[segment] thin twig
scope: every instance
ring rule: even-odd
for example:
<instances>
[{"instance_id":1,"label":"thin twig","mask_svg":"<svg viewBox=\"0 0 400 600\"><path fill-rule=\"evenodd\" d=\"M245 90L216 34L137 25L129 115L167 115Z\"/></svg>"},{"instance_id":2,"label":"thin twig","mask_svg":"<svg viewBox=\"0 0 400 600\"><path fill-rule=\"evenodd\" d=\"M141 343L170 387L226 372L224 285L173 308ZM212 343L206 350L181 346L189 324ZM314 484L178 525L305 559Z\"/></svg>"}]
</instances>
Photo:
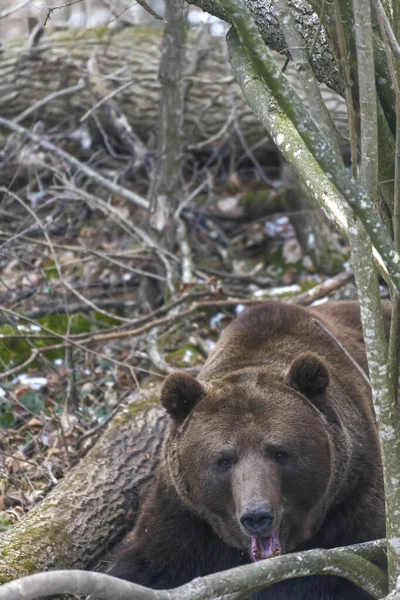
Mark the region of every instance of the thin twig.
<instances>
[{"instance_id":1,"label":"thin twig","mask_svg":"<svg viewBox=\"0 0 400 600\"><path fill-rule=\"evenodd\" d=\"M52 303L40 306L34 310L24 313L23 318L27 317L31 319L39 319L51 315L72 315L78 313L87 313L93 311L92 306L86 302L82 303L52 304ZM127 309L134 309L137 305L137 300L129 300L125 298L122 298L117 300L111 299L107 300L97 299L94 300L93 305L97 306L97 309L101 312L105 309L116 309L120 308ZM125 322L131 325L133 320L127 318ZM0 317L0 324L7 322ZM25 335L20 337L26 338L29 337ZM36 336L31 336L36 340ZM107 314L106 310L103 314Z\"/></svg>"},{"instance_id":2,"label":"thin twig","mask_svg":"<svg viewBox=\"0 0 400 600\"><path fill-rule=\"evenodd\" d=\"M350 282L354 279L354 272L350 270L341 273L320 283L311 289L301 294L295 296L287 300L286 302L305 306L311 304L316 300L326 297L331 293Z\"/></svg>"},{"instance_id":3,"label":"thin twig","mask_svg":"<svg viewBox=\"0 0 400 600\"><path fill-rule=\"evenodd\" d=\"M300 80L307 98L307 102L313 115L315 121L322 130L324 137L324 142L329 146L337 161L340 154L338 141L328 109L322 98L320 87L312 69L302 36L301 36L294 19L292 10L287 1L288 0L274 0L274 4L279 22L291 55L296 65Z\"/></svg>"},{"instance_id":4,"label":"thin twig","mask_svg":"<svg viewBox=\"0 0 400 600\"><path fill-rule=\"evenodd\" d=\"M137 4L138 4L149 14L154 18L163 22L166 23L166 20L160 15L151 7L144 1L146 0L136 0Z\"/></svg>"},{"instance_id":5,"label":"thin twig","mask_svg":"<svg viewBox=\"0 0 400 600\"><path fill-rule=\"evenodd\" d=\"M149 234L137 225L135 223L132 219L128 221L125 216L117 209L97 196L91 194L85 190L81 189L78 190L71 182L65 180L65 187L71 191L77 194L77 196L85 198L88 202L89 206L93 206L99 210L109 218L112 218L114 222L118 224L122 229L131 235L137 236L145 246L160 254L167 256L172 260L178 261L178 259L171 253L157 244Z\"/></svg>"},{"instance_id":6,"label":"thin twig","mask_svg":"<svg viewBox=\"0 0 400 600\"><path fill-rule=\"evenodd\" d=\"M4 19L8 17L29 5L33 0L22 0L19 4L15 5L10 8L0 12L0 19Z\"/></svg>"},{"instance_id":7,"label":"thin twig","mask_svg":"<svg viewBox=\"0 0 400 600\"><path fill-rule=\"evenodd\" d=\"M64 348L69 345L73 345L83 351L91 354L103 360L105 360L128 370L131 374L133 376L135 370L148 373L149 371L140 367L132 366L103 354L97 352L81 344L87 343L87 339L82 341L82 343L75 340L70 336L69 338L63 335L53 331L41 324L40 328L52 337L62 340L62 343L52 346L51 349L56 350ZM37 325L37 322L31 319L24 317L13 310L1 307L0 311L19 319L21 318L30 323ZM45 353L49 347L43 347L39 349L41 353ZM0 335L0 340L4 336ZM125 337L120 335L116 337ZM108 337L107 337L107 339L113 339Z\"/></svg>"},{"instance_id":8,"label":"thin twig","mask_svg":"<svg viewBox=\"0 0 400 600\"><path fill-rule=\"evenodd\" d=\"M321 321L315 318L312 318L312 321L320 328L331 337L338 346L343 352L353 365L359 372L370 388L371 384L369 378L365 372L355 359L349 353L339 340Z\"/></svg>"},{"instance_id":9,"label":"thin twig","mask_svg":"<svg viewBox=\"0 0 400 600\"><path fill-rule=\"evenodd\" d=\"M194 281L193 274L193 266L192 262L190 245L188 239L187 225L183 219L178 217L176 220L176 240L179 246L181 252L182 258L182 281L183 285L192 283Z\"/></svg>"},{"instance_id":10,"label":"thin twig","mask_svg":"<svg viewBox=\"0 0 400 600\"><path fill-rule=\"evenodd\" d=\"M314 59L314 54L317 43L324 23L324 20L327 0L322 0L321 11L320 9L319 20L318 25L309 50L309 59L312 66Z\"/></svg>"},{"instance_id":11,"label":"thin twig","mask_svg":"<svg viewBox=\"0 0 400 600\"><path fill-rule=\"evenodd\" d=\"M341 7L339 0L334 0L334 9L336 33L339 55L339 60L341 64L344 80L344 89L348 116L349 136L350 150L352 170L353 176L356 176L358 160L357 145L357 128L356 117L352 93L352 84L350 66L348 59L349 52L348 45L347 36L350 32L345 28L342 20Z\"/></svg>"},{"instance_id":12,"label":"thin twig","mask_svg":"<svg viewBox=\"0 0 400 600\"><path fill-rule=\"evenodd\" d=\"M84 122L88 117L105 103L106 103L118 94L134 84L136 80L132 79L119 87L113 90L101 99L82 116L79 120L80 123Z\"/></svg>"},{"instance_id":13,"label":"thin twig","mask_svg":"<svg viewBox=\"0 0 400 600\"><path fill-rule=\"evenodd\" d=\"M73 86L56 91L50 94L36 102L16 117L14 120L15 123L20 123L35 112L46 104L50 103L55 99L64 96L72 94L81 90L86 86L85 82L81 77L77 84Z\"/></svg>"},{"instance_id":14,"label":"thin twig","mask_svg":"<svg viewBox=\"0 0 400 600\"><path fill-rule=\"evenodd\" d=\"M94 427L83 434L76 442L76 446L78 447L87 439L91 437L97 436L108 424L112 420L119 410L121 410L121 406L127 395L132 392L129 390L120 395L117 405L114 408L104 420L100 423Z\"/></svg>"},{"instance_id":15,"label":"thin twig","mask_svg":"<svg viewBox=\"0 0 400 600\"><path fill-rule=\"evenodd\" d=\"M56 11L82 2L84 0L71 0L71 1L62 5L51 8L49 8L43 24L44 27L51 18L52 13Z\"/></svg>"},{"instance_id":16,"label":"thin twig","mask_svg":"<svg viewBox=\"0 0 400 600\"><path fill-rule=\"evenodd\" d=\"M203 180L187 197L182 200L175 212L174 217L174 218L178 218L185 207L195 199L198 195L208 184L207 180Z\"/></svg>"},{"instance_id":17,"label":"thin twig","mask_svg":"<svg viewBox=\"0 0 400 600\"><path fill-rule=\"evenodd\" d=\"M183 304L215 296L209 291L204 291L202 292L198 292L184 293L178 298L164 305L145 315L132 320L132 324L136 326L140 326L153 320L163 314L171 313L175 309ZM103 333L110 333L117 330L120 331L125 329L127 325L123 325L116 328L113 328L103 331ZM87 334L85 333L72 335L72 338L77 340L85 338Z\"/></svg>"},{"instance_id":18,"label":"thin twig","mask_svg":"<svg viewBox=\"0 0 400 600\"><path fill-rule=\"evenodd\" d=\"M26 360L15 367L2 372L0 375L0 378L5 379L25 369L40 355L41 349L39 348L33 348L30 355ZM15 336L19 339L25 339L25 336ZM60 345L57 345L57 349L58 347Z\"/></svg>"},{"instance_id":19,"label":"thin twig","mask_svg":"<svg viewBox=\"0 0 400 600\"><path fill-rule=\"evenodd\" d=\"M381 1L382 0L375 0L375 4L378 16L382 21L387 37L389 43L392 51L396 56L400 57L400 46L392 29L391 25Z\"/></svg>"},{"instance_id":20,"label":"thin twig","mask_svg":"<svg viewBox=\"0 0 400 600\"><path fill-rule=\"evenodd\" d=\"M37 223L47 241L58 275L60 280L67 289L84 303L88 305L93 311L98 312L112 319L128 323L132 320L112 314L96 305L82 294L67 281L64 276L60 265L57 259L57 256L52 244L52 241L44 225L34 210L30 208L30 206L22 201L17 194L6 188L0 187L0 191L11 196L27 210Z\"/></svg>"},{"instance_id":21,"label":"thin twig","mask_svg":"<svg viewBox=\"0 0 400 600\"><path fill-rule=\"evenodd\" d=\"M93 169L59 148L38 134L30 132L16 123L0 116L0 126L12 131L37 144L42 148L53 154L87 176L91 180L95 181L112 193L127 200L136 206L147 210L149 206L149 202L134 192L104 177Z\"/></svg>"},{"instance_id":22,"label":"thin twig","mask_svg":"<svg viewBox=\"0 0 400 600\"><path fill-rule=\"evenodd\" d=\"M161 355L159 350L157 341L158 335L158 327L150 331L147 337L147 345L148 355L151 361L158 371L165 375L175 371L175 369L169 365Z\"/></svg>"},{"instance_id":23,"label":"thin twig","mask_svg":"<svg viewBox=\"0 0 400 600\"><path fill-rule=\"evenodd\" d=\"M233 122L233 113L232 110L226 121L222 126L216 133L204 140L195 144L191 144L187 146L187 150L193 152L191 151L199 150L207 146L211 145L217 141L221 141L219 142L222 143L224 137L228 132Z\"/></svg>"},{"instance_id":24,"label":"thin twig","mask_svg":"<svg viewBox=\"0 0 400 600\"><path fill-rule=\"evenodd\" d=\"M280 184L267 176L255 155L248 145L237 118L236 112L233 106L234 122L234 129L242 146L245 153L253 163L262 181L272 188L277 189Z\"/></svg>"},{"instance_id":25,"label":"thin twig","mask_svg":"<svg viewBox=\"0 0 400 600\"><path fill-rule=\"evenodd\" d=\"M25 411L29 413L32 417L40 421L42 425L44 425L44 421L39 415L34 412L29 408L22 403L16 395L16 394L8 390L6 390L6 395L10 397L15 404L16 404Z\"/></svg>"}]
</instances>

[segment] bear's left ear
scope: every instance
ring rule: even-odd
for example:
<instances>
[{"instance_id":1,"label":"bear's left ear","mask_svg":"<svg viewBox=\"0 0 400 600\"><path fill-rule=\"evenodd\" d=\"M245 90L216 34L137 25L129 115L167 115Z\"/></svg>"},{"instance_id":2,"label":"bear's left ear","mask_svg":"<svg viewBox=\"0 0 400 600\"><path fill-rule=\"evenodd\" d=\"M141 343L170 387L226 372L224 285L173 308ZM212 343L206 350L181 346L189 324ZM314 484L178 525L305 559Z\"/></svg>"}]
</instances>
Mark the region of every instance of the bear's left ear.
<instances>
[{"instance_id":1,"label":"bear's left ear","mask_svg":"<svg viewBox=\"0 0 400 600\"><path fill-rule=\"evenodd\" d=\"M287 377L287 384L302 393L307 397L312 398L321 394L325 391L329 384L329 371L327 365L316 355L310 352L306 352L301 354L295 359L290 368Z\"/></svg>"},{"instance_id":2,"label":"bear's left ear","mask_svg":"<svg viewBox=\"0 0 400 600\"><path fill-rule=\"evenodd\" d=\"M165 380L161 392L161 404L167 411L171 418L177 421L183 421L189 414L194 407L206 393L203 387L197 379L187 374L178 372L170 374Z\"/></svg>"}]
</instances>

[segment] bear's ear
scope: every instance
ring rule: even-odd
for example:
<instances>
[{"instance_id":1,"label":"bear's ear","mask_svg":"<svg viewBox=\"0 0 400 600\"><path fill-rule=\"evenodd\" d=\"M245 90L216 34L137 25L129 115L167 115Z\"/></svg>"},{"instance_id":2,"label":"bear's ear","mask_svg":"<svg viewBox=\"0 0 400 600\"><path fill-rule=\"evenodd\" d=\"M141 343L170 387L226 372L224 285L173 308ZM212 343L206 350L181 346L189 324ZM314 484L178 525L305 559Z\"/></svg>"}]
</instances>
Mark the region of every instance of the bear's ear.
<instances>
[{"instance_id":1,"label":"bear's ear","mask_svg":"<svg viewBox=\"0 0 400 600\"><path fill-rule=\"evenodd\" d=\"M165 379L161 392L161 405L165 408L172 419L179 421L183 421L189 414L194 407L206 393L200 382L188 374L182 373L173 373Z\"/></svg>"},{"instance_id":2,"label":"bear's ear","mask_svg":"<svg viewBox=\"0 0 400 600\"><path fill-rule=\"evenodd\" d=\"M287 384L302 393L307 397L314 397L320 395L325 391L329 384L329 373L327 365L317 356L310 352L301 354L295 359L290 368L287 377Z\"/></svg>"}]
</instances>

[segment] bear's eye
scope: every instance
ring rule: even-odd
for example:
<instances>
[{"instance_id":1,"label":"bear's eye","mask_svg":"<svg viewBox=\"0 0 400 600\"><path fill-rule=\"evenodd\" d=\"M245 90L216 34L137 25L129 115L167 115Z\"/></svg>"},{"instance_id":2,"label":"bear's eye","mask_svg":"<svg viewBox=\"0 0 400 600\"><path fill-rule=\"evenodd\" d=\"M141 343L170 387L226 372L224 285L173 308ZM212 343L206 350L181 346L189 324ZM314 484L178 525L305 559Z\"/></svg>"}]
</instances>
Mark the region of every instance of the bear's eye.
<instances>
[{"instance_id":1,"label":"bear's eye","mask_svg":"<svg viewBox=\"0 0 400 600\"><path fill-rule=\"evenodd\" d=\"M218 465L224 469L228 469L232 466L232 462L231 460L226 458L223 458L218 460Z\"/></svg>"},{"instance_id":2,"label":"bear's eye","mask_svg":"<svg viewBox=\"0 0 400 600\"><path fill-rule=\"evenodd\" d=\"M284 451L276 451L274 455L274 459L278 462L281 463L285 462L288 458L288 453Z\"/></svg>"}]
</instances>

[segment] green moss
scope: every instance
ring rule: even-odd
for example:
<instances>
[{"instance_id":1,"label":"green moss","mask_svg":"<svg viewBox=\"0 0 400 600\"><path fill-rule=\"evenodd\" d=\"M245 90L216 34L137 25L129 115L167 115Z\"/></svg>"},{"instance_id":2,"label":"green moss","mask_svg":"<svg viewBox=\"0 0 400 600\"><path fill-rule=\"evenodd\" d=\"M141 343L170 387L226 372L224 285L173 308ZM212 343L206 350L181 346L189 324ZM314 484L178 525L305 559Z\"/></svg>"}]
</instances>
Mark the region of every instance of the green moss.
<instances>
[{"instance_id":1,"label":"green moss","mask_svg":"<svg viewBox=\"0 0 400 600\"><path fill-rule=\"evenodd\" d=\"M243 210L246 217L250 219L256 219L271 214L275 210L279 210L277 203L275 199L276 195L275 192L271 193L271 188L249 192L243 195L239 201L239 205Z\"/></svg>"},{"instance_id":2,"label":"green moss","mask_svg":"<svg viewBox=\"0 0 400 600\"><path fill-rule=\"evenodd\" d=\"M111 327L116 326L121 324L119 320L117 319L96 311L95 313L94 311L94 316L97 321L103 325ZM116 310L116 313L120 316L124 316L124 311L122 310Z\"/></svg>"},{"instance_id":3,"label":"green moss","mask_svg":"<svg viewBox=\"0 0 400 600\"><path fill-rule=\"evenodd\" d=\"M103 41L106 37L108 32L109 33L110 32L108 27L104 26L102 27L98 27L93 30L93 32L98 40L101 41Z\"/></svg>"},{"instance_id":4,"label":"green moss","mask_svg":"<svg viewBox=\"0 0 400 600\"><path fill-rule=\"evenodd\" d=\"M41 520L27 525L23 522L17 524L13 531L13 536L11 540L7 540L7 533L0 550L0 563L2 567L0 573L0 585L16 578L40 571L44 566L40 563L48 553L48 548L56 548L57 562L60 566L70 564L72 560L72 538L67 532L67 528L60 515L60 511L58 510L57 518L50 520L45 514L46 509L59 507L53 503L48 503L41 512ZM33 562L33 557L37 557L37 562Z\"/></svg>"},{"instance_id":5,"label":"green moss","mask_svg":"<svg viewBox=\"0 0 400 600\"><path fill-rule=\"evenodd\" d=\"M21 363L28 359L31 353L31 346L39 348L48 346L53 342L52 338L45 338L46 332L34 330L29 322L24 322L23 317L19 321L20 329L17 331L9 325L4 325L0 326L0 334L21 337L13 337L6 339L0 339L0 358L5 365L9 368ZM78 313L69 317L66 315L58 315L54 314L43 318L37 319L37 324L44 327L55 333L63 335L66 333L68 326L68 319L70 319L70 333L74 334L87 333L95 331L104 326L108 327L120 323L111 317L95 312L94 319ZM65 351L62 349L47 352L46 356L49 360L53 360L64 357ZM33 334L38 333L41 339L30 338L29 343L23 337L25 333ZM38 363L31 363L31 368L35 368Z\"/></svg>"},{"instance_id":6,"label":"green moss","mask_svg":"<svg viewBox=\"0 0 400 600\"><path fill-rule=\"evenodd\" d=\"M177 368L184 368L190 366L195 366L204 361L202 356L196 347L190 344L188 344L172 352L167 354L165 358L168 363Z\"/></svg>"},{"instance_id":7,"label":"green moss","mask_svg":"<svg viewBox=\"0 0 400 600\"><path fill-rule=\"evenodd\" d=\"M9 516L6 512L0 512L0 532L3 532L13 525L13 524Z\"/></svg>"},{"instance_id":8,"label":"green moss","mask_svg":"<svg viewBox=\"0 0 400 600\"><path fill-rule=\"evenodd\" d=\"M14 561L8 559L6 570L0 570L0 585L7 583L19 577L25 576L27 575L36 573L38 570L36 566L30 561L20 557Z\"/></svg>"},{"instance_id":9,"label":"green moss","mask_svg":"<svg viewBox=\"0 0 400 600\"><path fill-rule=\"evenodd\" d=\"M154 393L148 394L146 398L143 399L136 402L132 402L123 413L115 418L113 423L112 428L119 428L124 425L135 419L137 415L147 409L149 409L159 405L159 396L160 386L158 385L154 391ZM141 385L142 389L146 389L147 386ZM149 378L146 378L146 383ZM157 379L157 380L159 384L159 379Z\"/></svg>"}]
</instances>

